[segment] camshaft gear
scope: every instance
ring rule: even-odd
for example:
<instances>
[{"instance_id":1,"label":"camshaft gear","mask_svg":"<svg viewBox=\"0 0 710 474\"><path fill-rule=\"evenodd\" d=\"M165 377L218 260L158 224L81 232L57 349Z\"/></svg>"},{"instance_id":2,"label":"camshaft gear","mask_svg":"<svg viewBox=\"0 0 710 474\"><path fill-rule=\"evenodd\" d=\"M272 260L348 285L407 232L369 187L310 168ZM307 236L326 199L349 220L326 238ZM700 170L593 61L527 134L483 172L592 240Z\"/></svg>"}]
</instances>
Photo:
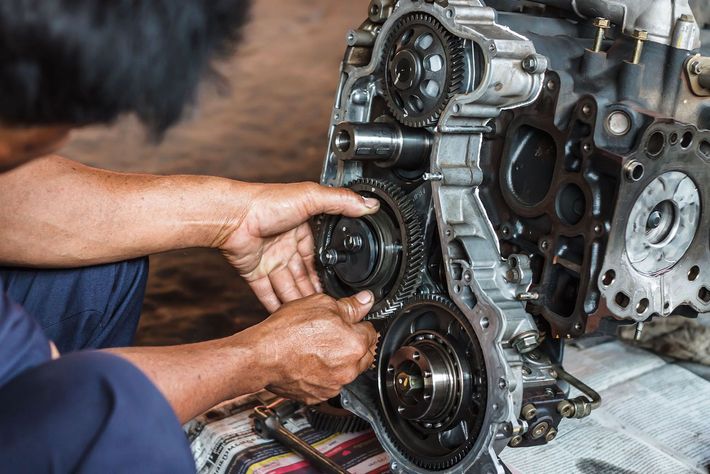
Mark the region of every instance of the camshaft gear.
<instances>
[{"instance_id":1,"label":"camshaft gear","mask_svg":"<svg viewBox=\"0 0 710 474\"><path fill-rule=\"evenodd\" d=\"M475 333L465 317L452 301L442 296L428 295L413 298L391 319L379 342L376 360L379 398L377 405L378 420L391 442L403 456L421 468L434 471L446 470L460 462L473 447L482 427L486 411L487 389L487 378L482 349Z\"/></svg>"},{"instance_id":2,"label":"camshaft gear","mask_svg":"<svg viewBox=\"0 0 710 474\"><path fill-rule=\"evenodd\" d=\"M361 179L349 184L350 189L364 196L379 199L380 209L377 213L359 218L351 218L340 216L322 216L318 224L317 251L320 277L327 294L339 298L349 296L363 290L372 290L376 301L367 319L385 319L398 310L406 300L414 294L421 281L421 268L424 256L422 224L412 201L397 184L373 179Z\"/></svg>"},{"instance_id":3,"label":"camshaft gear","mask_svg":"<svg viewBox=\"0 0 710 474\"><path fill-rule=\"evenodd\" d=\"M436 124L441 114L452 97L462 89L465 72L465 57L463 40L451 34L432 16L422 13L413 13L402 18L392 28L388 37L383 67L385 76L386 100L391 113L403 124L412 127L426 127Z\"/></svg>"}]
</instances>

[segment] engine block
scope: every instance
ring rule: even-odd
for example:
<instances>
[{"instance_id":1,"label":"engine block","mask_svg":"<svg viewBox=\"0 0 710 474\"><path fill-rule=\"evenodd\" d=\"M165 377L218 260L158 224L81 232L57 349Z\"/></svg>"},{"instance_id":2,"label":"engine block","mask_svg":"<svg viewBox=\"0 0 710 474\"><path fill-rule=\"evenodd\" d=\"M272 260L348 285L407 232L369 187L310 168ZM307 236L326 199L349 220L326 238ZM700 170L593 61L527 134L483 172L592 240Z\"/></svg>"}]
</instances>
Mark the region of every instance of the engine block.
<instances>
[{"instance_id":1,"label":"engine block","mask_svg":"<svg viewBox=\"0 0 710 474\"><path fill-rule=\"evenodd\" d=\"M369 288L377 300L369 318L382 334L374 367L343 391L341 405L368 421L392 459L393 472L505 472L497 454L507 446L518 448L553 442L562 418L583 418L602 402L596 393L562 368L563 341L594 332L608 332L623 324L642 324L652 318L678 314L691 317L710 312L710 195L705 188L710 179L710 60L703 56L704 18L696 20L686 0L646 2L614 0L479 1L372 0L364 24L349 32L321 182L380 199L379 213L359 219L323 215L316 224L319 269L326 292L339 298ZM570 386L583 394L570 399Z\"/></svg>"}]
</instances>

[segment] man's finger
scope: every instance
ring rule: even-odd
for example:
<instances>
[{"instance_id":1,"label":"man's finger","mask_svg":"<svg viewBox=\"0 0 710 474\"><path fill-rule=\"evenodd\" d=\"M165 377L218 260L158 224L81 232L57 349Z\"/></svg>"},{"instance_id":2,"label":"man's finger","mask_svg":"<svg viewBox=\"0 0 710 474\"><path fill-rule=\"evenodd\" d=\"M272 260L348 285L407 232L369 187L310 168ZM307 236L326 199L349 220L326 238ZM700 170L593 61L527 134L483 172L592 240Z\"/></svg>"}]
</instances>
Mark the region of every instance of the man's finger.
<instances>
[{"instance_id":1,"label":"man's finger","mask_svg":"<svg viewBox=\"0 0 710 474\"><path fill-rule=\"evenodd\" d=\"M372 214L378 211L380 205L378 200L371 198L366 198L346 188L335 188L318 185L312 187L308 195L308 211L311 216L315 216L321 214L344 215L348 217L359 217L365 215Z\"/></svg>"},{"instance_id":2,"label":"man's finger","mask_svg":"<svg viewBox=\"0 0 710 474\"><path fill-rule=\"evenodd\" d=\"M369 291L363 291L350 297L341 299L337 301L338 310L342 318L349 323L354 324L359 322L368 314L374 303L374 295Z\"/></svg>"},{"instance_id":3,"label":"man's finger","mask_svg":"<svg viewBox=\"0 0 710 474\"><path fill-rule=\"evenodd\" d=\"M303 296L297 285L293 275L288 267L284 267L273 271L269 275L269 279L273 288L281 303L285 303L303 298Z\"/></svg>"},{"instance_id":4,"label":"man's finger","mask_svg":"<svg viewBox=\"0 0 710 474\"><path fill-rule=\"evenodd\" d=\"M358 373L363 373L373 365L374 361L374 351L369 351L358 361L357 367Z\"/></svg>"},{"instance_id":5,"label":"man's finger","mask_svg":"<svg viewBox=\"0 0 710 474\"><path fill-rule=\"evenodd\" d=\"M365 344L370 348L375 348L378 340L378 334L371 322L361 322L354 325L353 328L354 330L362 335L365 341Z\"/></svg>"},{"instance_id":6,"label":"man's finger","mask_svg":"<svg viewBox=\"0 0 710 474\"><path fill-rule=\"evenodd\" d=\"M303 297L312 295L316 293L316 291L304 262L300 254L295 254L289 261L288 267Z\"/></svg>"},{"instance_id":7,"label":"man's finger","mask_svg":"<svg viewBox=\"0 0 710 474\"><path fill-rule=\"evenodd\" d=\"M297 239L298 237L297 248L298 252L301 256L307 272L316 293L320 293L323 291L316 267L315 262L315 245L313 235L309 223L304 223L297 231Z\"/></svg>"},{"instance_id":8,"label":"man's finger","mask_svg":"<svg viewBox=\"0 0 710 474\"><path fill-rule=\"evenodd\" d=\"M281 302L275 293L271 283L267 277L266 277L253 281L249 282L253 292L264 306L270 314L281 308Z\"/></svg>"}]
</instances>

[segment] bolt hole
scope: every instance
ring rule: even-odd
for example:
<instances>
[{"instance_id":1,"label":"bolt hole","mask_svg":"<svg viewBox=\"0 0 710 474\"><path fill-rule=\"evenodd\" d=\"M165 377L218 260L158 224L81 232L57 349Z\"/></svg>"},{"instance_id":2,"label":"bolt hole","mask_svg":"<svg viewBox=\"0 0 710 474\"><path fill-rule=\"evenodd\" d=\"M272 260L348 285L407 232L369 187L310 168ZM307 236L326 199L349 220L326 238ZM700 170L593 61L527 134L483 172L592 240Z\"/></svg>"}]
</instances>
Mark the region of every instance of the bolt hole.
<instances>
[{"instance_id":1,"label":"bolt hole","mask_svg":"<svg viewBox=\"0 0 710 474\"><path fill-rule=\"evenodd\" d=\"M629 180L633 182L637 182L643 178L645 171L644 167L640 162L634 161L627 165L627 176Z\"/></svg>"},{"instance_id":2,"label":"bolt hole","mask_svg":"<svg viewBox=\"0 0 710 474\"><path fill-rule=\"evenodd\" d=\"M685 132L682 138L680 143L682 148L686 149L690 147L692 145L693 141L693 136L692 132Z\"/></svg>"},{"instance_id":3,"label":"bolt hole","mask_svg":"<svg viewBox=\"0 0 710 474\"><path fill-rule=\"evenodd\" d=\"M380 12L380 8L378 4L374 3L373 3L370 8L370 15L373 16L378 16Z\"/></svg>"},{"instance_id":4,"label":"bolt hole","mask_svg":"<svg viewBox=\"0 0 710 474\"><path fill-rule=\"evenodd\" d=\"M604 275L602 279L602 284L607 287L611 286L614 282L616 277L615 271L613 270L608 270Z\"/></svg>"},{"instance_id":5,"label":"bolt hole","mask_svg":"<svg viewBox=\"0 0 710 474\"><path fill-rule=\"evenodd\" d=\"M650 137L648 141L647 147L647 151L650 156L654 157L658 157L661 153L665 145L665 137L663 133L659 131L655 131Z\"/></svg>"},{"instance_id":6,"label":"bolt hole","mask_svg":"<svg viewBox=\"0 0 710 474\"><path fill-rule=\"evenodd\" d=\"M337 133L335 140L335 145L337 149L341 152L345 153L350 149L352 142L350 133L346 130L342 130Z\"/></svg>"},{"instance_id":7,"label":"bolt hole","mask_svg":"<svg viewBox=\"0 0 710 474\"><path fill-rule=\"evenodd\" d=\"M456 293L460 293L461 291L461 286L457 285L455 285L454 288L454 292Z\"/></svg>"},{"instance_id":8,"label":"bolt hole","mask_svg":"<svg viewBox=\"0 0 710 474\"><path fill-rule=\"evenodd\" d=\"M698 296L701 301L706 304L710 304L710 290L706 287L702 287L699 291Z\"/></svg>"},{"instance_id":9,"label":"bolt hole","mask_svg":"<svg viewBox=\"0 0 710 474\"><path fill-rule=\"evenodd\" d=\"M688 280L691 281L695 281L699 275L700 274L700 270L699 266L696 265L691 268L688 273Z\"/></svg>"},{"instance_id":10,"label":"bolt hole","mask_svg":"<svg viewBox=\"0 0 710 474\"><path fill-rule=\"evenodd\" d=\"M679 137L678 133L675 133L675 132L670 135L669 142L672 145L676 145L678 142L680 137Z\"/></svg>"},{"instance_id":11,"label":"bolt hole","mask_svg":"<svg viewBox=\"0 0 710 474\"><path fill-rule=\"evenodd\" d=\"M446 12L446 17L449 18L453 18L454 16L454 11L450 9L449 8Z\"/></svg>"},{"instance_id":12,"label":"bolt hole","mask_svg":"<svg viewBox=\"0 0 710 474\"><path fill-rule=\"evenodd\" d=\"M625 293L621 292L620 292L616 294L615 301L618 306L623 309L626 309L630 303L630 299L629 298Z\"/></svg>"},{"instance_id":13,"label":"bolt hole","mask_svg":"<svg viewBox=\"0 0 710 474\"><path fill-rule=\"evenodd\" d=\"M490 323L489 319L486 317L485 317L481 319L480 324L483 329L487 329L489 327Z\"/></svg>"},{"instance_id":14,"label":"bolt hole","mask_svg":"<svg viewBox=\"0 0 710 474\"><path fill-rule=\"evenodd\" d=\"M704 140L700 143L699 150L705 157L706 158L710 158L710 143L706 140Z\"/></svg>"},{"instance_id":15,"label":"bolt hole","mask_svg":"<svg viewBox=\"0 0 710 474\"><path fill-rule=\"evenodd\" d=\"M636 307L636 310L638 314L642 314L646 312L648 308L650 303L648 299L646 298L642 298L638 303Z\"/></svg>"}]
</instances>

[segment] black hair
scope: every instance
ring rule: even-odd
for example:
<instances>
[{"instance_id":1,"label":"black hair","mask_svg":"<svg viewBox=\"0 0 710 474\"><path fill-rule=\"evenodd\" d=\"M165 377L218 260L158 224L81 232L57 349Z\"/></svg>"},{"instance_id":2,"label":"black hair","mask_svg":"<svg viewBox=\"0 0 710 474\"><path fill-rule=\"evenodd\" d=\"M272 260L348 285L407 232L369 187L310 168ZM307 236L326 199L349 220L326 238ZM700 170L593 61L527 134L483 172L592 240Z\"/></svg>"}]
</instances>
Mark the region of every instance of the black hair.
<instances>
[{"instance_id":1,"label":"black hair","mask_svg":"<svg viewBox=\"0 0 710 474\"><path fill-rule=\"evenodd\" d=\"M204 76L213 73L212 61L230 55L240 38L240 31L248 16L248 0L0 0L0 122L13 125L82 125L111 122L124 113L134 113L157 136L179 120L186 106L194 101L198 84Z\"/></svg>"}]
</instances>

